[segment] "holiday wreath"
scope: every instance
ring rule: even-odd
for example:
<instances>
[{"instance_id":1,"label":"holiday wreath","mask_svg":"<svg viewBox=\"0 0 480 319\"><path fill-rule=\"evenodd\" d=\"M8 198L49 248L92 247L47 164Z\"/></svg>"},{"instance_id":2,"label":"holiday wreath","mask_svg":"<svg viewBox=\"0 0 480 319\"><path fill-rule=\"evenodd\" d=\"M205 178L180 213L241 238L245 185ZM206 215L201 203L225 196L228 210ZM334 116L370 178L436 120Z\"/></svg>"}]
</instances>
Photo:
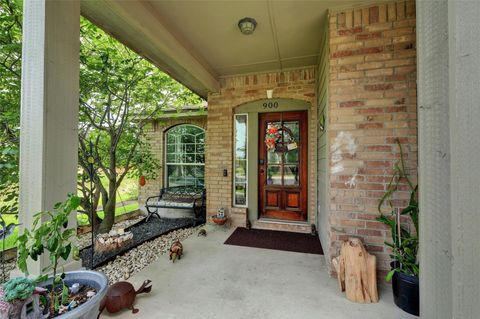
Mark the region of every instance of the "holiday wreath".
<instances>
[{"instance_id":1,"label":"holiday wreath","mask_svg":"<svg viewBox=\"0 0 480 319\"><path fill-rule=\"evenodd\" d=\"M273 124L269 124L266 130L265 140L265 144L268 151L273 152L286 152L284 151L297 148L297 145L293 137L293 135L290 129L286 127L275 123L271 123ZM283 139L281 138L283 134Z\"/></svg>"}]
</instances>

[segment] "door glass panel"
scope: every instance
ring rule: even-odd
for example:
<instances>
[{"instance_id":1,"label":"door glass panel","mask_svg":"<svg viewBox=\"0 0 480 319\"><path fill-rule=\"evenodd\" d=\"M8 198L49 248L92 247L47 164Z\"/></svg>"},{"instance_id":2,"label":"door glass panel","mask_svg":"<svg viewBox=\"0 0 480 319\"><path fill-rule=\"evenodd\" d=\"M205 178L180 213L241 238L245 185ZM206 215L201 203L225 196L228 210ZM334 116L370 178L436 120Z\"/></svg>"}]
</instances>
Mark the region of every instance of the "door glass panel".
<instances>
[{"instance_id":1,"label":"door glass panel","mask_svg":"<svg viewBox=\"0 0 480 319\"><path fill-rule=\"evenodd\" d=\"M268 165L267 174L267 185L282 185L282 177L281 166L279 165Z\"/></svg>"},{"instance_id":2,"label":"door glass panel","mask_svg":"<svg viewBox=\"0 0 480 319\"><path fill-rule=\"evenodd\" d=\"M298 165L285 165L284 168L284 185L298 185L299 183L299 174Z\"/></svg>"},{"instance_id":3,"label":"door glass panel","mask_svg":"<svg viewBox=\"0 0 480 319\"><path fill-rule=\"evenodd\" d=\"M273 134L274 132L275 134L275 129L273 128L277 128L280 127L281 123L280 121L277 121L273 122L268 122L267 124L267 128L268 132Z\"/></svg>"},{"instance_id":4,"label":"door glass panel","mask_svg":"<svg viewBox=\"0 0 480 319\"><path fill-rule=\"evenodd\" d=\"M267 126L265 140L265 145L267 148L268 152L274 152L278 144L281 144L282 136L280 128L281 128L281 122L275 121L277 122L267 122Z\"/></svg>"},{"instance_id":5,"label":"door glass panel","mask_svg":"<svg viewBox=\"0 0 480 319\"><path fill-rule=\"evenodd\" d=\"M284 130L284 140L286 144L299 141L300 134L299 133L299 122L297 121L285 121L287 122L283 122Z\"/></svg>"},{"instance_id":6,"label":"door glass panel","mask_svg":"<svg viewBox=\"0 0 480 319\"><path fill-rule=\"evenodd\" d=\"M299 159L298 153L298 149L294 149L294 150L287 151L285 154L285 163L288 164L297 164Z\"/></svg>"},{"instance_id":7,"label":"door glass panel","mask_svg":"<svg viewBox=\"0 0 480 319\"><path fill-rule=\"evenodd\" d=\"M282 158L281 153L273 152L267 152L268 159L268 163L271 164L281 164L282 162Z\"/></svg>"}]
</instances>

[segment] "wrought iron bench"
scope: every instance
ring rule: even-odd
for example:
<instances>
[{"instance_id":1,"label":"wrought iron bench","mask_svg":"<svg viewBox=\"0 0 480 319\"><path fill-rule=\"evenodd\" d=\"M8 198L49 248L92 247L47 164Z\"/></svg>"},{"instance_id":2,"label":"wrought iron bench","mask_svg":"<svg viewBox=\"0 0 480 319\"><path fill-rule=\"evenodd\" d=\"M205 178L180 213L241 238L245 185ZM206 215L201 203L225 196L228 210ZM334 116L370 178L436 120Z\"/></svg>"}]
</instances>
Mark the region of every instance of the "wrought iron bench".
<instances>
[{"instance_id":1,"label":"wrought iron bench","mask_svg":"<svg viewBox=\"0 0 480 319\"><path fill-rule=\"evenodd\" d=\"M194 214L194 226L198 220L206 221L206 193L204 188L177 186L179 187L174 187L162 188L158 196L152 196L147 198L145 206L148 213L146 219L146 223L155 214L159 219L158 208L185 209L191 209Z\"/></svg>"}]
</instances>

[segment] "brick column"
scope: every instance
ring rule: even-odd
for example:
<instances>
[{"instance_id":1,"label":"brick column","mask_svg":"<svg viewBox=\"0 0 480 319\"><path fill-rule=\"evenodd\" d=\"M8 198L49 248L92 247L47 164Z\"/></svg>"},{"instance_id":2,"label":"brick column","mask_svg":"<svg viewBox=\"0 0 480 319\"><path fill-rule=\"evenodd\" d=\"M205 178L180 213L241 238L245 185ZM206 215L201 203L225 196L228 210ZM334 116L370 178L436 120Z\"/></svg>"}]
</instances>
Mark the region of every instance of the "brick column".
<instances>
[{"instance_id":1,"label":"brick column","mask_svg":"<svg viewBox=\"0 0 480 319\"><path fill-rule=\"evenodd\" d=\"M329 17L330 47L329 117L330 171L330 212L331 242L330 253L332 257L338 254L341 241L352 235L362 237L369 251L377 255L379 269L388 270L390 259L383 241L391 239L388 229L374 219L379 215L377 208L378 201L385 190L392 172L392 167L400 156L394 139L399 138L404 147L407 165L414 181L416 180L417 152L416 73L415 1L401 1L331 13ZM409 195L407 191L398 194L396 205L403 208Z\"/></svg>"}]
</instances>

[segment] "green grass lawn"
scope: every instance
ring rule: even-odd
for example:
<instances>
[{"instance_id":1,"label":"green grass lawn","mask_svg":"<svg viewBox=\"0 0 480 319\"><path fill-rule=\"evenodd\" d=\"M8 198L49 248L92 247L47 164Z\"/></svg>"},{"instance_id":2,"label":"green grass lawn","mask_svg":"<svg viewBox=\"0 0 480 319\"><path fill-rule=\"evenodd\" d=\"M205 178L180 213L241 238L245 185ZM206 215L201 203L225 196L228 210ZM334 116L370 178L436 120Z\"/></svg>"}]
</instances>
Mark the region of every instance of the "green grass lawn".
<instances>
[{"instance_id":1,"label":"green grass lawn","mask_svg":"<svg viewBox=\"0 0 480 319\"><path fill-rule=\"evenodd\" d=\"M137 210L139 207L138 203L131 203L133 204L129 204L122 207L117 207L115 210L115 216L117 216ZM87 215L79 213L77 215L77 222L79 226L88 225L88 219ZM98 213L99 217L103 219L104 215L104 211L99 211Z\"/></svg>"},{"instance_id":2,"label":"green grass lawn","mask_svg":"<svg viewBox=\"0 0 480 319\"><path fill-rule=\"evenodd\" d=\"M16 227L14 231L10 236L5 239L5 249L8 249L12 247L16 246L16 242L18 235L18 227ZM1 216L4 220L6 225L13 223L18 224L17 216L13 215L6 214ZM0 251L4 250L3 249L3 241L0 241Z\"/></svg>"},{"instance_id":3,"label":"green grass lawn","mask_svg":"<svg viewBox=\"0 0 480 319\"><path fill-rule=\"evenodd\" d=\"M118 190L116 199L116 203L135 200L138 198L138 183L137 178L127 177L123 180L122 184ZM139 207L138 203L135 202L124 206L118 205L115 211L115 215L117 216L137 210ZM5 241L5 250L16 246L16 242L18 235L18 227L16 227L14 231ZM88 224L88 217L84 214L77 213L77 222L79 226L86 225ZM18 224L18 221L15 215L3 215L6 224L14 223ZM106 176L101 178L103 185L108 186ZM100 211L99 213L100 219L104 217L103 211ZM0 251L3 251L2 241L0 241Z\"/></svg>"},{"instance_id":4,"label":"green grass lawn","mask_svg":"<svg viewBox=\"0 0 480 319\"><path fill-rule=\"evenodd\" d=\"M126 176L122 182L122 183L117 191L116 202L127 201L134 200L138 198L138 179L139 178ZM105 175L104 177L103 174L100 179L105 188L108 189L108 180Z\"/></svg>"},{"instance_id":5,"label":"green grass lawn","mask_svg":"<svg viewBox=\"0 0 480 319\"><path fill-rule=\"evenodd\" d=\"M117 207L115 211L115 215L117 216L137 210L139 207L138 203L132 203L121 207ZM6 238L5 243L5 250L16 246L16 242L18 235L18 227L16 227L14 231L10 236ZM79 226L88 225L88 217L84 214L77 213L77 222ZM11 223L18 223L18 221L14 215L4 215L3 217L7 225ZM104 215L103 211L99 211L99 215L103 220ZM0 240L0 251L4 250L3 249L3 244Z\"/></svg>"}]
</instances>

